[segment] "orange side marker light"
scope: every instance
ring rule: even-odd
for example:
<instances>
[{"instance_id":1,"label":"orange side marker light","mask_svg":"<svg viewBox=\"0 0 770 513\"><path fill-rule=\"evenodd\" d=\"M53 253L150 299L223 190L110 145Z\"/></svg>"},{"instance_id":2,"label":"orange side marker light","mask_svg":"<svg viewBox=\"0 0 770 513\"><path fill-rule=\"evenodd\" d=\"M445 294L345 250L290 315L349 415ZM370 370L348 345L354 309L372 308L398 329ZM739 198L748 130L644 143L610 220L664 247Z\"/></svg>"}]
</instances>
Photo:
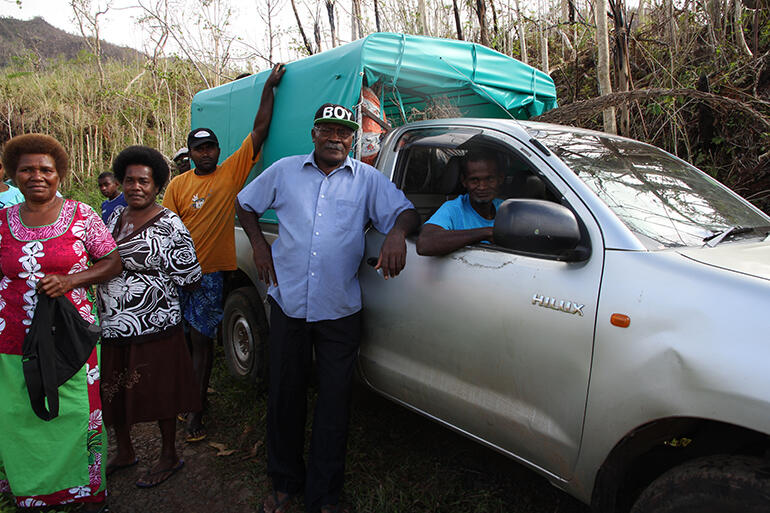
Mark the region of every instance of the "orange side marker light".
<instances>
[{"instance_id":1,"label":"orange side marker light","mask_svg":"<svg viewBox=\"0 0 770 513\"><path fill-rule=\"evenodd\" d=\"M629 326L631 321L630 318L626 315L618 313L613 313L610 320L611 324L618 327L625 328Z\"/></svg>"}]
</instances>

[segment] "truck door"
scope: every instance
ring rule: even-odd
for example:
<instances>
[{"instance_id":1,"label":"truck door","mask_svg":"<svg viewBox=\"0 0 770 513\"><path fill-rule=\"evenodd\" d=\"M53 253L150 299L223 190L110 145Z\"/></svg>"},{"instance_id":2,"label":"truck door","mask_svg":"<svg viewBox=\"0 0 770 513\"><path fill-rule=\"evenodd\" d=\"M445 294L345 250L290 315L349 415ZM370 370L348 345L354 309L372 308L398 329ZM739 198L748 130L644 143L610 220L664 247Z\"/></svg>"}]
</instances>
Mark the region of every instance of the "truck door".
<instances>
[{"instance_id":1,"label":"truck door","mask_svg":"<svg viewBox=\"0 0 770 513\"><path fill-rule=\"evenodd\" d=\"M365 258L360 270L364 309L364 337L360 353L360 369L365 380L381 393L560 479L569 479L578 454L589 380L595 318L602 268L603 250L600 232L586 208L568 187L525 144L498 132L439 127L407 131L399 142L393 179L412 201L425 220L444 201L461 192L456 161L469 150L493 152L506 176L498 197L535 197L561 202L574 211L582 226L591 255L581 262L568 262L522 254L485 243L469 246L442 257L417 256L414 238L408 240L406 269L396 279L383 280L365 260L377 257L384 236L371 229L367 235Z\"/></svg>"}]
</instances>

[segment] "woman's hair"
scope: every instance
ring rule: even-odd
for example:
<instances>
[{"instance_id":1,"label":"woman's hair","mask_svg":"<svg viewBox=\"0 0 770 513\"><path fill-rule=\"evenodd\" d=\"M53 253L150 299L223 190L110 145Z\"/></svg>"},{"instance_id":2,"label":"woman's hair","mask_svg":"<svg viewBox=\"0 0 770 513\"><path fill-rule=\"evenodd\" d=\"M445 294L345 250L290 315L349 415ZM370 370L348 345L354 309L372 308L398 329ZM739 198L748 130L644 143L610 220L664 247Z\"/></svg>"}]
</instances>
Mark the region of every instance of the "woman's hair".
<instances>
[{"instance_id":1,"label":"woman's hair","mask_svg":"<svg viewBox=\"0 0 770 513\"><path fill-rule=\"evenodd\" d=\"M145 146L136 145L128 147L120 152L114 160L112 165L112 169L118 181L122 184L124 180L126 172L126 168L130 165L143 165L149 167L152 171L152 176L155 183L159 190L163 188L168 180L170 172L168 164L163 155L155 149Z\"/></svg>"},{"instance_id":2,"label":"woman's hair","mask_svg":"<svg viewBox=\"0 0 770 513\"><path fill-rule=\"evenodd\" d=\"M52 157L54 161L57 173L61 179L65 178L69 170L69 157L63 146L51 136L35 133L16 136L10 139L5 145L2 158L6 175L12 179L15 177L19 162L22 156L26 154L44 154Z\"/></svg>"}]
</instances>

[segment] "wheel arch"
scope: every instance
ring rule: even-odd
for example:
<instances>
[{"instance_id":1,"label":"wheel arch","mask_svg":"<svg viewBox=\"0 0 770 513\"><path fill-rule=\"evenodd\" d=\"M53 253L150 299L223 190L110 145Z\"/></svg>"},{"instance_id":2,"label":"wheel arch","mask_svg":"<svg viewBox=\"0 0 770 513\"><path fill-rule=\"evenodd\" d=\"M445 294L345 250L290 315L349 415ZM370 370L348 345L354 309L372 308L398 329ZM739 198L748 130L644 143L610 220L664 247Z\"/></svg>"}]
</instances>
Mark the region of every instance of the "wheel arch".
<instances>
[{"instance_id":1,"label":"wheel arch","mask_svg":"<svg viewBox=\"0 0 770 513\"><path fill-rule=\"evenodd\" d=\"M261 297L262 295L257 286L243 270L238 269L227 273L223 291L223 301L225 301L228 295L233 291L239 288L249 286L257 289Z\"/></svg>"},{"instance_id":2,"label":"wheel arch","mask_svg":"<svg viewBox=\"0 0 770 513\"><path fill-rule=\"evenodd\" d=\"M598 472L594 484L591 500L592 509L598 512L627 513L644 488L666 471L687 461L700 457L721 454L736 454L758 456L767 458L770 453L770 437L766 434L736 425L712 420L687 417L672 417L655 420L640 426L629 432L610 452Z\"/></svg>"}]
</instances>

